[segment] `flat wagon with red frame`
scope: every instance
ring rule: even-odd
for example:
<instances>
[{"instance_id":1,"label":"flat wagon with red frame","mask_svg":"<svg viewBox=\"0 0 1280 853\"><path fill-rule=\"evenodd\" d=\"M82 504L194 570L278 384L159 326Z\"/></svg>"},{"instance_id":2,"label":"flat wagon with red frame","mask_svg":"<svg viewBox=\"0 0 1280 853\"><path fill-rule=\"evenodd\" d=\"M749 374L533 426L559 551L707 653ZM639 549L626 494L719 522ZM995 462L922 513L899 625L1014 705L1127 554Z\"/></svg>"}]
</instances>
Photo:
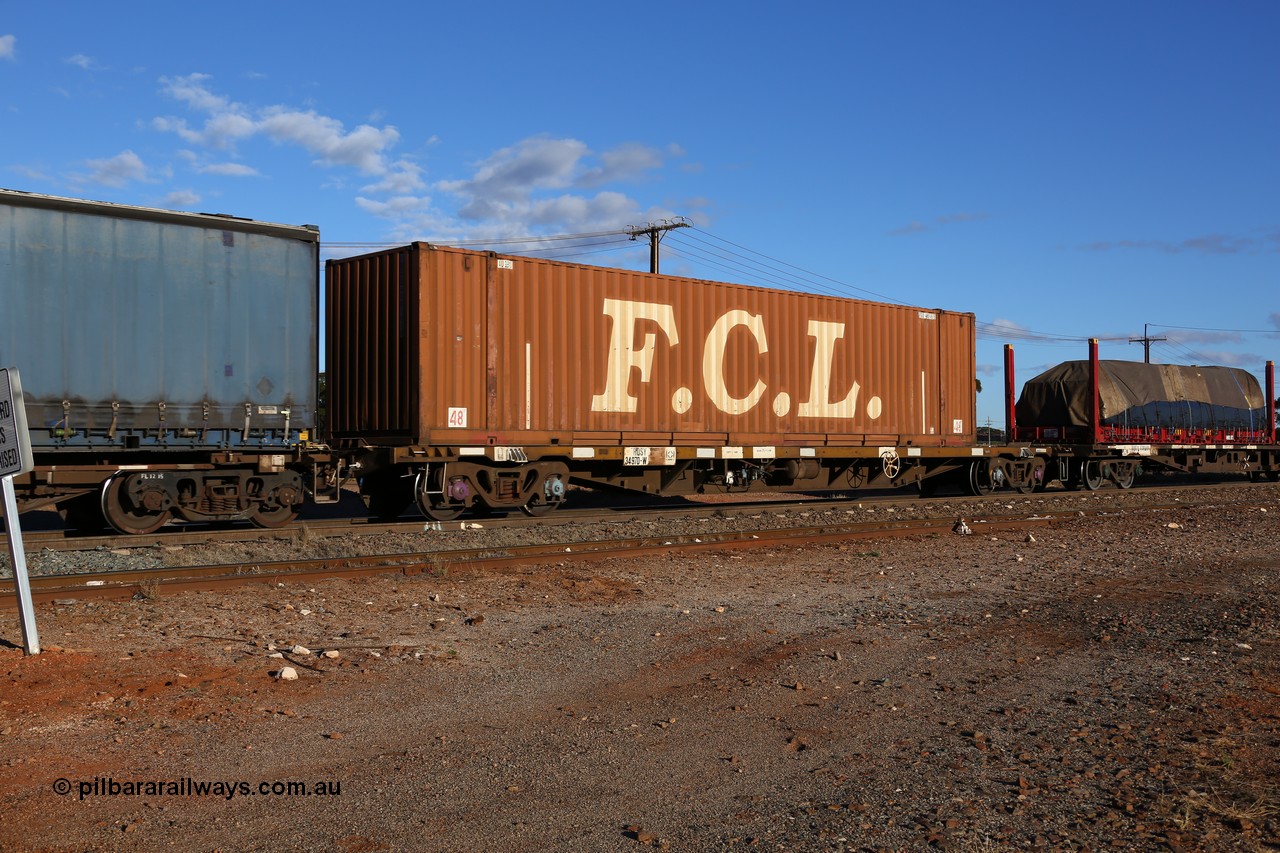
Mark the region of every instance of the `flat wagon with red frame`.
<instances>
[{"instance_id":1,"label":"flat wagon with red frame","mask_svg":"<svg viewBox=\"0 0 1280 853\"><path fill-rule=\"evenodd\" d=\"M1029 445L1027 455L1034 460L1033 478L1039 488L1057 479L1069 488L1099 489L1108 482L1129 489L1143 467L1195 474L1244 474L1253 479L1280 480L1280 447L1277 443L1274 361L1266 363L1265 390L1249 372L1234 368L1150 364L1099 360L1097 339L1090 341L1088 361L1062 363L1028 382L1015 403L1012 347L1006 347L1006 419L1011 440Z\"/></svg>"}]
</instances>

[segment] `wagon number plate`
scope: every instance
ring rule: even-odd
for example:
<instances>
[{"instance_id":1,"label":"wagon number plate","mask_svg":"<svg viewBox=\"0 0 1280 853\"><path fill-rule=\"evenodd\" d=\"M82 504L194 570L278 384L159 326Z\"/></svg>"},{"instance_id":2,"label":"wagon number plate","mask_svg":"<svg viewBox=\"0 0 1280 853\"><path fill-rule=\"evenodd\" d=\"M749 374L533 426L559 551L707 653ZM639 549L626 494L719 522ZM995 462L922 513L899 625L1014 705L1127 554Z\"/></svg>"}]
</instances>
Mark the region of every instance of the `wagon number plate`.
<instances>
[{"instance_id":1,"label":"wagon number plate","mask_svg":"<svg viewBox=\"0 0 1280 853\"><path fill-rule=\"evenodd\" d=\"M649 464L650 456L650 447L624 447L624 465L631 466L644 466Z\"/></svg>"}]
</instances>

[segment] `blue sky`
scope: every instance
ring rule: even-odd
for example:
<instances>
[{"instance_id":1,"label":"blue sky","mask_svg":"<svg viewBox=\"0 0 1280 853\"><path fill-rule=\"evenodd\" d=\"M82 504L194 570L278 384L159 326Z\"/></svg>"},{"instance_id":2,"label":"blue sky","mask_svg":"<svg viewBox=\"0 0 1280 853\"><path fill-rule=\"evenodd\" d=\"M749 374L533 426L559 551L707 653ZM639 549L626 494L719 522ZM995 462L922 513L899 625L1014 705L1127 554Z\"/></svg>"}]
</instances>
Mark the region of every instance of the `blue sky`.
<instances>
[{"instance_id":1,"label":"blue sky","mask_svg":"<svg viewBox=\"0 0 1280 853\"><path fill-rule=\"evenodd\" d=\"M708 2L656 7L563 2L224 4L0 2L0 187L321 227L327 255L419 238L444 243L610 232L683 215L694 227L673 232L663 241L663 272L972 311L979 320L980 418L1001 426L1001 344L1015 343L1020 382L1058 361L1085 357L1087 337L1101 337L1103 358L1142 359L1142 347L1128 342L1150 324L1155 361L1232 364L1261 375L1263 362L1280 358L1280 4L1270 2L824 3ZM646 247L614 236L540 243L567 260L645 268ZM531 243L482 245L504 252Z\"/></svg>"}]
</instances>

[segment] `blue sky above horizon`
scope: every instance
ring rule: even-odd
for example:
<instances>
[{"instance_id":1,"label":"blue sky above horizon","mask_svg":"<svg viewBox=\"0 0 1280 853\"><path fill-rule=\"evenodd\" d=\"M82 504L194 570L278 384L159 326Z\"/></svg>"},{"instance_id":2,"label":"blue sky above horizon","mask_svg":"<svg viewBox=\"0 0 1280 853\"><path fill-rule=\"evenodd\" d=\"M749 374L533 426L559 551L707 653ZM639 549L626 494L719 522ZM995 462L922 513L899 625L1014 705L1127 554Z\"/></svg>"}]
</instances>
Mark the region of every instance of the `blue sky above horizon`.
<instances>
[{"instance_id":1,"label":"blue sky above horizon","mask_svg":"<svg viewBox=\"0 0 1280 853\"><path fill-rule=\"evenodd\" d=\"M1280 62L1280 5L1266 2L1172 3L704 3L651 10L584 3L344 4L189 7L160 2L0 4L0 187L320 227L329 256L418 239L451 244L579 234L601 237L484 245L604 265L645 268L648 250L615 232L682 215L693 225L663 240L663 272L974 312L979 322L980 421L1001 425L1001 344L1015 343L1020 382L1059 361L1085 357L1085 338L1102 337L1102 357L1141 360L1142 347L1128 342L1150 324L1155 362L1230 364L1260 374L1265 360L1280 360Z\"/></svg>"}]
</instances>

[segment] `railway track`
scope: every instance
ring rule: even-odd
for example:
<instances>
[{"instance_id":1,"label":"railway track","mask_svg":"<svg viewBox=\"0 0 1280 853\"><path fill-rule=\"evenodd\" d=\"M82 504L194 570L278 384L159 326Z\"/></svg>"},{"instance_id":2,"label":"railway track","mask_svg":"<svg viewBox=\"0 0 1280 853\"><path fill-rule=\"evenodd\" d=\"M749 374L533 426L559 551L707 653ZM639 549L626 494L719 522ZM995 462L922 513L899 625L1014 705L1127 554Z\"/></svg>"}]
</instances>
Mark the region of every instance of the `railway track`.
<instances>
[{"instance_id":1,"label":"railway track","mask_svg":"<svg viewBox=\"0 0 1280 853\"><path fill-rule=\"evenodd\" d=\"M954 515L946 518L906 519L799 527L746 529L738 531L533 545L423 551L379 555L198 566L169 567L37 576L31 579L32 597L36 603L64 603L87 600L145 598L196 590L211 590L254 583L280 584L396 573L407 576L483 570L500 570L542 562L585 562L677 552L717 551L777 546L794 547L856 539L953 534L957 524ZM1115 507L1090 511L1066 510L1046 513L999 515L966 520L966 526L974 534L1042 527L1093 515L1117 514ZM17 600L11 579L0 582L0 609L14 609ZM1123 512L1147 512L1187 508L1186 503L1128 508Z\"/></svg>"},{"instance_id":2,"label":"railway track","mask_svg":"<svg viewBox=\"0 0 1280 853\"><path fill-rule=\"evenodd\" d=\"M983 496L945 495L928 498L891 492L832 497L822 496L716 502L666 502L647 504L627 504L561 509L547 516L532 518L516 513L443 522L418 517L388 522L363 517L305 518L284 528L266 529L249 526L215 526L196 524L170 524L151 534L125 536L113 535L83 535L74 530L44 529L24 531L23 538L27 550L80 551L199 545L218 543L268 541L299 543L314 538L491 529L496 530L679 519L748 517L765 513L839 512L870 505L888 508L930 506L959 503L976 506L1003 505L1015 500L1049 500L1077 495L1137 496L1140 501L1154 494L1203 490L1205 484L1142 486L1131 491L1075 492L1056 491L1031 495L1003 492ZM1247 488L1254 483L1214 483L1214 488Z\"/></svg>"},{"instance_id":3,"label":"railway track","mask_svg":"<svg viewBox=\"0 0 1280 853\"><path fill-rule=\"evenodd\" d=\"M271 540L290 542L312 537L353 536L487 529L514 529L532 527L555 527L608 522L626 522L656 518L679 517L690 518L731 515L798 509L810 505L831 509L866 501L835 500L817 498L809 500L775 500L725 504L674 504L627 505L599 508L563 509L550 516L532 518L519 514L467 518L448 522L435 521L419 517L388 522L367 518L307 518L283 528L223 527L195 524L171 524L152 534L123 536L115 535L82 535L73 530L39 530L23 533L26 547L62 551L204 544L212 542L241 542Z\"/></svg>"}]
</instances>

